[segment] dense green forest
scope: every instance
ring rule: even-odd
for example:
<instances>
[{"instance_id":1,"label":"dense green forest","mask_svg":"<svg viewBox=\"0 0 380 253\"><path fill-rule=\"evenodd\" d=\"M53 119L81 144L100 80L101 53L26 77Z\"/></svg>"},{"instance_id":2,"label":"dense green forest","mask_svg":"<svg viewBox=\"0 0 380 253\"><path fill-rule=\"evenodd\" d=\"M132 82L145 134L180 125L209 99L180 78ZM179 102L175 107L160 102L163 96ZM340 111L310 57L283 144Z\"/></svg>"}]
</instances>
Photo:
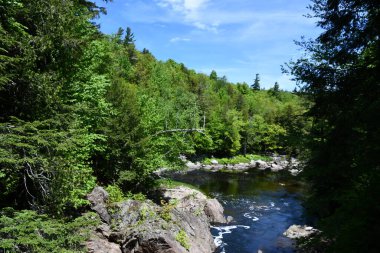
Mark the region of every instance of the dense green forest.
<instances>
[{"instance_id":1,"label":"dense green forest","mask_svg":"<svg viewBox=\"0 0 380 253\"><path fill-rule=\"evenodd\" d=\"M378 236L380 232L379 216L380 212L380 166L380 129L379 125L380 113L380 29L380 2L372 0L363 1L357 0L336 1L332 0L314 0L310 8L323 31L316 40L298 42L305 51L307 56L289 64L291 73L315 103L308 114L314 119L307 146L310 150L305 176L311 185L311 196L307 203L311 212L318 218L320 227L330 239L327 252L377 252L380 247Z\"/></svg>"},{"instance_id":2,"label":"dense green forest","mask_svg":"<svg viewBox=\"0 0 380 253\"><path fill-rule=\"evenodd\" d=\"M146 192L154 183L153 170L164 167L178 168L182 166L179 155L190 157L208 156L229 157L240 154L276 152L293 156L301 154L308 160L305 175L312 188L308 206L329 239L326 247L330 247L332 252L357 252L358 248L370 253L378 244L374 235L380 234L377 216L380 212L379 199L379 127L377 123L380 117L379 52L379 4L375 1L348 1L315 0L311 8L320 21L319 25L326 30L314 41L298 42L309 53L306 58L290 63L287 69L301 85L301 91L293 93L281 90L277 83L269 90L260 89L259 75L251 83L232 83L214 71L207 75L198 73L173 60L159 61L146 49L136 50L133 32L129 27L116 29L114 35L107 35L100 32L95 19L106 11L87 0L62 1L58 0L0 0L0 206L2 215L0 221L0 246L20 252L63 252L55 247L72 252L82 251L80 239L69 233L95 221L86 216L77 218L85 210L88 203L85 197L96 185L114 185L126 192ZM23 241L22 236L31 232L21 225L27 222L36 227L47 228L44 238L30 236ZM49 240L55 240L57 245L52 246Z\"/></svg>"}]
</instances>

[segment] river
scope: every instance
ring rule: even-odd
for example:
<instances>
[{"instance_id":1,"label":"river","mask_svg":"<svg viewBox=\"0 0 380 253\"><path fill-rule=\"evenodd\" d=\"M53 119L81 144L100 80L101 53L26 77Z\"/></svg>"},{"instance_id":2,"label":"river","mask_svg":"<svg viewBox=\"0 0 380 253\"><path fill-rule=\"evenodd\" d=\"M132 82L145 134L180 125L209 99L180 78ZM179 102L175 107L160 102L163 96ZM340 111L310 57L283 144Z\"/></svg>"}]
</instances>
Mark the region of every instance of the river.
<instances>
[{"instance_id":1,"label":"river","mask_svg":"<svg viewBox=\"0 0 380 253\"><path fill-rule=\"evenodd\" d=\"M292 241L281 234L291 225L296 224L305 225L304 209L301 204L304 187L294 178L285 172L265 172L259 171L247 173L233 173L194 171L186 174L177 174L174 179L196 186L209 196L217 198L221 203L225 210L225 215L232 216L235 220L226 226L213 226L211 229L215 242L218 246L217 253L256 253L260 250L264 253L289 253L294 252L294 246Z\"/></svg>"}]
</instances>

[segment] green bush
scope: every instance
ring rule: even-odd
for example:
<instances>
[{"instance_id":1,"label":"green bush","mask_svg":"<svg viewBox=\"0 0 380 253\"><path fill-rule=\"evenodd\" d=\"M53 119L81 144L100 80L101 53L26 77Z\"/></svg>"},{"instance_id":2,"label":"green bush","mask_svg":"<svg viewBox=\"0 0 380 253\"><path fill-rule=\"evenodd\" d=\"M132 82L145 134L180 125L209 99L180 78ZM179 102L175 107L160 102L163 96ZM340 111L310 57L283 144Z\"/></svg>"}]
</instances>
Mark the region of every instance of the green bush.
<instances>
[{"instance_id":1,"label":"green bush","mask_svg":"<svg viewBox=\"0 0 380 253\"><path fill-rule=\"evenodd\" d=\"M91 229L93 226L97 225L99 221L94 213L88 213L72 221L64 222L63 220L53 219L45 215L40 215L33 211L28 210L16 211L10 208L5 208L0 213L0 247L7 252L18 252L59 253L64 252L68 253L81 252L86 252L84 246L84 242L89 238Z\"/></svg>"},{"instance_id":2,"label":"green bush","mask_svg":"<svg viewBox=\"0 0 380 253\"><path fill-rule=\"evenodd\" d=\"M106 187L106 191L109 193L109 197L108 202L110 203L114 203L123 201L125 198L124 194L123 193L120 188L116 185L109 185Z\"/></svg>"},{"instance_id":3,"label":"green bush","mask_svg":"<svg viewBox=\"0 0 380 253\"><path fill-rule=\"evenodd\" d=\"M127 199L131 199L141 201L145 201L146 199L146 195L145 195L142 193L136 193L128 192L126 196Z\"/></svg>"},{"instance_id":4,"label":"green bush","mask_svg":"<svg viewBox=\"0 0 380 253\"><path fill-rule=\"evenodd\" d=\"M207 158L203 160L203 164L210 165L212 160L214 160L218 161L219 164L223 164L225 165L229 164L248 163L252 160L256 160L271 161L272 159L271 157L262 155L252 154L248 154L250 155L239 155L229 158Z\"/></svg>"},{"instance_id":5,"label":"green bush","mask_svg":"<svg viewBox=\"0 0 380 253\"><path fill-rule=\"evenodd\" d=\"M175 239L187 250L189 250L190 246L188 240L188 238L186 233L182 228L177 234Z\"/></svg>"}]
</instances>

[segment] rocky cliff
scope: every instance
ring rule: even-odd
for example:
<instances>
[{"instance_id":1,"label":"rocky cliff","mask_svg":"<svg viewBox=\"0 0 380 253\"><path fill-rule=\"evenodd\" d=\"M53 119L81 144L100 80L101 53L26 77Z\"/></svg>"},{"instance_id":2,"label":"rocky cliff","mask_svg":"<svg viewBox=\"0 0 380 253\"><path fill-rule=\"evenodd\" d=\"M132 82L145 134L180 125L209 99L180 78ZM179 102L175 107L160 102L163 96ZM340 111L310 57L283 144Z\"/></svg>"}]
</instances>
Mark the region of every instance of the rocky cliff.
<instances>
[{"instance_id":1,"label":"rocky cliff","mask_svg":"<svg viewBox=\"0 0 380 253\"><path fill-rule=\"evenodd\" d=\"M181 186L170 189L160 189L155 192L155 202L151 200L140 201L134 200L128 200L118 203L108 203L108 194L102 187L96 187L88 197L91 204L92 209L98 213L103 222L94 233L87 245L89 252L96 253L104 252L123 253L210 253L215 251L215 245L210 230L210 223L226 223L227 221L223 214L223 208L216 199L209 199L199 191Z\"/></svg>"}]
</instances>

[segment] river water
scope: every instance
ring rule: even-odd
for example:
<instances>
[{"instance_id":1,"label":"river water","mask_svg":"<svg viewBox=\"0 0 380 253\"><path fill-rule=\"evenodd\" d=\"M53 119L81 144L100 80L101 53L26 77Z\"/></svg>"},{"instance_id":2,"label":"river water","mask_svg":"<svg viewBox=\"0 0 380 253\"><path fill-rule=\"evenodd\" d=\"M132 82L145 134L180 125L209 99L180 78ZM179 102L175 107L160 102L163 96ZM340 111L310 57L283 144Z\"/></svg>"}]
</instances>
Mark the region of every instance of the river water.
<instances>
[{"instance_id":1,"label":"river water","mask_svg":"<svg viewBox=\"0 0 380 253\"><path fill-rule=\"evenodd\" d=\"M226 226L213 226L211 229L215 242L218 246L217 253L256 253L260 250L264 253L289 253L294 252L293 241L281 235L291 224L305 224L304 210L301 204L301 200L303 193L303 188L301 184L285 172L265 172L259 171L247 173L230 173L214 172L194 171L186 174L179 174L174 177L176 180L191 184L199 188L209 196L217 198L221 203L225 210L225 214L233 217L234 221Z\"/></svg>"}]
</instances>

